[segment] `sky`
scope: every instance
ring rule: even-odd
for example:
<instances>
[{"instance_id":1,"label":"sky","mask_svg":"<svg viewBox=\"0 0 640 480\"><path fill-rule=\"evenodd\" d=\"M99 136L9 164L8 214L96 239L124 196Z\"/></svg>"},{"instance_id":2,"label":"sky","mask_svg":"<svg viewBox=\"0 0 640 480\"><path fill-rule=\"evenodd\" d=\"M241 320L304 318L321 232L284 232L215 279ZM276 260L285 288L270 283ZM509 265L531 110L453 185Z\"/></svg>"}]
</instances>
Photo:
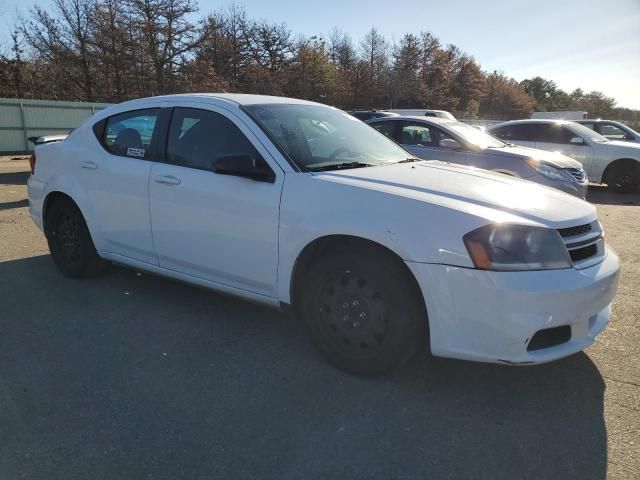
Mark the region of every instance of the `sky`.
<instances>
[{"instance_id":1,"label":"sky","mask_svg":"<svg viewBox=\"0 0 640 480\"><path fill-rule=\"evenodd\" d=\"M484 70L500 70L518 81L538 75L556 82L559 87L569 92L578 87L586 91L597 90L615 98L619 106L640 109L640 0L455 0L451 1L417 0L399 3L388 0L324 0L320 1L298 0L238 0L237 4L245 7L250 18L286 23L294 34L328 34L334 26L350 34L356 42L374 25L389 41L399 40L404 33L433 32L445 44L454 44L477 60ZM27 12L30 0L0 0L0 43L7 43L9 30L17 17L17 11ZM204 14L229 7L231 1L199 0L200 13ZM46 6L52 0L40 0L39 5Z\"/></svg>"}]
</instances>

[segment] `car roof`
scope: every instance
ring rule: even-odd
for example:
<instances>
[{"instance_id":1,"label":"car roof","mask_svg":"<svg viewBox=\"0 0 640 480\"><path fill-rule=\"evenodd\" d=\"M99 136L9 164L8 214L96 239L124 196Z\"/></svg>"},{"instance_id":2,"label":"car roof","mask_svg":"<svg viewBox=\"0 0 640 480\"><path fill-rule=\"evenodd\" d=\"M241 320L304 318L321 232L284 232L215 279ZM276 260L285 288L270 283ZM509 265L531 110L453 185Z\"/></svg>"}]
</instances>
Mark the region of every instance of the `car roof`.
<instances>
[{"instance_id":1,"label":"car roof","mask_svg":"<svg viewBox=\"0 0 640 480\"><path fill-rule=\"evenodd\" d=\"M391 120L389 121L407 120L416 121L425 123L440 124L444 125L448 124L461 123L456 120L452 120L447 118L435 117L428 117L416 115L398 115L392 117L371 119L370 122L378 121Z\"/></svg>"},{"instance_id":2,"label":"car roof","mask_svg":"<svg viewBox=\"0 0 640 480\"><path fill-rule=\"evenodd\" d=\"M587 119L575 120L576 123L605 123L603 122L621 124L625 125L623 123L617 120L610 120L599 118L595 119Z\"/></svg>"},{"instance_id":3,"label":"car roof","mask_svg":"<svg viewBox=\"0 0 640 480\"><path fill-rule=\"evenodd\" d=\"M192 93L188 94L177 94L149 97L129 101L119 105L130 104L152 100L156 101L161 100L175 101L184 100L201 100L205 99L222 100L239 105L279 104L296 104L317 105L328 106L316 102L280 96L232 93Z\"/></svg>"},{"instance_id":4,"label":"car roof","mask_svg":"<svg viewBox=\"0 0 640 480\"><path fill-rule=\"evenodd\" d=\"M523 119L519 120L514 120L505 122L489 127L489 129L494 129L492 128L499 127L508 125L527 124L570 124L575 122L569 120L557 119Z\"/></svg>"}]
</instances>

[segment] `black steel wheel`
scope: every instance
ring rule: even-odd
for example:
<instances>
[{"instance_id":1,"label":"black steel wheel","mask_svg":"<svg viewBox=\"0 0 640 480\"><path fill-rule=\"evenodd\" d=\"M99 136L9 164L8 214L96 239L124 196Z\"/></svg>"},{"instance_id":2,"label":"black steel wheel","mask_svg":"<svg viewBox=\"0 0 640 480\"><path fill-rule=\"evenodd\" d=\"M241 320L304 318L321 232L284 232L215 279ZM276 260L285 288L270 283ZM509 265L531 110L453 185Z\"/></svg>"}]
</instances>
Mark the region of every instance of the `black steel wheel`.
<instances>
[{"instance_id":1,"label":"black steel wheel","mask_svg":"<svg viewBox=\"0 0 640 480\"><path fill-rule=\"evenodd\" d=\"M379 374L398 367L415 354L419 347L426 347L426 313L419 289L403 263L389 254L374 248L368 248L332 253L325 258L319 258L307 274L303 283L300 312L309 327L314 342L321 352L331 363L339 368L353 373L369 375Z\"/></svg>"},{"instance_id":2,"label":"black steel wheel","mask_svg":"<svg viewBox=\"0 0 640 480\"><path fill-rule=\"evenodd\" d=\"M64 275L74 278L80 278L95 275L102 272L108 266L108 262L99 257L96 251L85 221L79 209L70 199L62 198L55 201L49 208L45 222L45 232L52 257L56 265Z\"/></svg>"},{"instance_id":3,"label":"black steel wheel","mask_svg":"<svg viewBox=\"0 0 640 480\"><path fill-rule=\"evenodd\" d=\"M638 190L640 183L640 167L635 164L622 163L617 165L614 165L612 171L607 173L607 186L610 191L621 193L630 193Z\"/></svg>"}]
</instances>

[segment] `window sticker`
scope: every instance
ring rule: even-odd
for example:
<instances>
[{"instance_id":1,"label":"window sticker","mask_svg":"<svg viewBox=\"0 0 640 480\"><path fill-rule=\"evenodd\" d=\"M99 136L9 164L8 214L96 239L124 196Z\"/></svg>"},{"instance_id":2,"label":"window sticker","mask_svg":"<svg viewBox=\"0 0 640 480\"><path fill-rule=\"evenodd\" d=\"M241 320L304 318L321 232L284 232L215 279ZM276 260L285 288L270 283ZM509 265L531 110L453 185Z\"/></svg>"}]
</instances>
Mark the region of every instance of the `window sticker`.
<instances>
[{"instance_id":1,"label":"window sticker","mask_svg":"<svg viewBox=\"0 0 640 480\"><path fill-rule=\"evenodd\" d=\"M132 156L140 158L144 158L145 154L145 149L143 148L136 148L130 147L128 148L127 149L127 154L128 156Z\"/></svg>"}]
</instances>

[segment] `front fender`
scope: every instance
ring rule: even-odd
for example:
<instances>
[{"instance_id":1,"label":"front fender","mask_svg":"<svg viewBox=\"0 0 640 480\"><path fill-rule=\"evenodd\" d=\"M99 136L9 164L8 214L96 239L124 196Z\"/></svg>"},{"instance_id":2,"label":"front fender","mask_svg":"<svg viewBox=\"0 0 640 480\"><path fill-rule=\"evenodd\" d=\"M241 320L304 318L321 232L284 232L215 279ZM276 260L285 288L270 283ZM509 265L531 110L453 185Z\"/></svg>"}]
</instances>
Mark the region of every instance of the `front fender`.
<instances>
[{"instance_id":1,"label":"front fender","mask_svg":"<svg viewBox=\"0 0 640 480\"><path fill-rule=\"evenodd\" d=\"M462 235L487 223L486 219L438 205L422 202L418 200L342 184L314 180L309 174L288 175L283 189L280 218L278 276L277 290L280 301L290 303L290 283L296 261L306 246L319 238L335 235L353 236L374 242L394 252L405 261L448 264L466 267L473 266L463 242Z\"/></svg>"}]
</instances>

